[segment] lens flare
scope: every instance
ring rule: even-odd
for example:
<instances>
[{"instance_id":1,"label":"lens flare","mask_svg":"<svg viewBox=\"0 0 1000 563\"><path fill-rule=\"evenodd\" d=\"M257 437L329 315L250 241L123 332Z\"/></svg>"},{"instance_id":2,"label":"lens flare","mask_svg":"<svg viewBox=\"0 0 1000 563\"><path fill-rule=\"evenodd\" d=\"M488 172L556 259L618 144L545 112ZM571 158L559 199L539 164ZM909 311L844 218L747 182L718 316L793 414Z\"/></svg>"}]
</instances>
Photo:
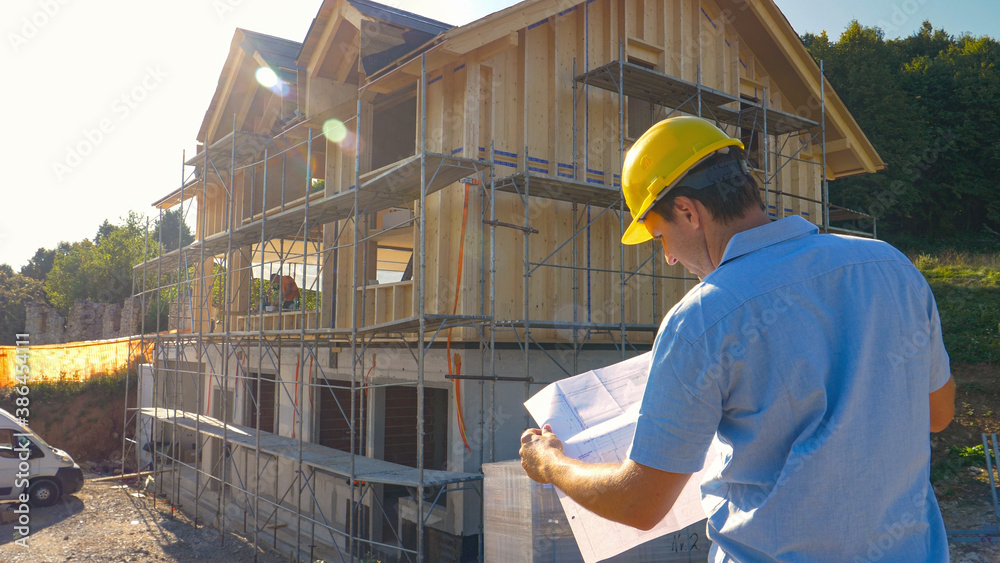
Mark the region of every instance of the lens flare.
<instances>
[{"instance_id":1,"label":"lens flare","mask_svg":"<svg viewBox=\"0 0 1000 563\"><path fill-rule=\"evenodd\" d=\"M330 141L336 143L341 143L348 135L348 129L344 123L336 119L330 119L325 122L324 123L322 128L324 136Z\"/></svg>"},{"instance_id":2,"label":"lens flare","mask_svg":"<svg viewBox=\"0 0 1000 563\"><path fill-rule=\"evenodd\" d=\"M270 89L275 94L283 98L287 96L290 92L290 88L288 83L284 81L279 79L277 84Z\"/></svg>"},{"instance_id":3,"label":"lens flare","mask_svg":"<svg viewBox=\"0 0 1000 563\"><path fill-rule=\"evenodd\" d=\"M270 67L259 67L255 73L255 77L259 84L267 88L272 88L278 84L278 78L275 72Z\"/></svg>"}]
</instances>

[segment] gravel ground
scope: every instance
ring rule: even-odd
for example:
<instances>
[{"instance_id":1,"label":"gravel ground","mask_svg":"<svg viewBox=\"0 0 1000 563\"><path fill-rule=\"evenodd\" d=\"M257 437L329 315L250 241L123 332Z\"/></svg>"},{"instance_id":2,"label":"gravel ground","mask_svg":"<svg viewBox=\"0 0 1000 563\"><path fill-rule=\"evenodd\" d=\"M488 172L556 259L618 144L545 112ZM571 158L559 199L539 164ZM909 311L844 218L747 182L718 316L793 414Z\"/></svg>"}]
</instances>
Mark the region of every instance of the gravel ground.
<instances>
[{"instance_id":1,"label":"gravel ground","mask_svg":"<svg viewBox=\"0 0 1000 563\"><path fill-rule=\"evenodd\" d=\"M953 530L982 530L997 526L998 522L993 513L993 506L986 498L979 501L969 500L957 501L943 500L939 502L947 527ZM993 538L993 542L987 542L985 538L978 538L978 541L962 542L951 542L950 547L951 563L1000 563L1000 538Z\"/></svg>"},{"instance_id":2,"label":"gravel ground","mask_svg":"<svg viewBox=\"0 0 1000 563\"><path fill-rule=\"evenodd\" d=\"M140 562L157 561L180 562L198 561L249 563L255 559L251 536L250 542L231 534L226 535L224 548L218 531L207 526L194 527L193 522L178 510L171 519L171 508L166 502L158 501L154 509L151 496L135 497L135 488L122 488L117 481L91 482L96 475L84 474L87 479L82 490L49 507L32 509L27 548L15 544L14 524L0 525L0 560L6 563L75 562ZM280 563L288 561L288 556L275 551L268 546L259 546L257 561L261 563Z\"/></svg>"}]
</instances>

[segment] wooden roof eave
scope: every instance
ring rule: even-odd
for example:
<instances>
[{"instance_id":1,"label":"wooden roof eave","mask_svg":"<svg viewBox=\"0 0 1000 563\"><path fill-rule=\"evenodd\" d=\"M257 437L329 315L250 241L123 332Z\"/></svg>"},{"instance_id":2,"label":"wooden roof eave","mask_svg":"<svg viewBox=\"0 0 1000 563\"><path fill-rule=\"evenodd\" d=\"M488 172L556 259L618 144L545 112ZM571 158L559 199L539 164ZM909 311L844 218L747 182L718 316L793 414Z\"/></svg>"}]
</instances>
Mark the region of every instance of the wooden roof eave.
<instances>
[{"instance_id":1,"label":"wooden roof eave","mask_svg":"<svg viewBox=\"0 0 1000 563\"><path fill-rule=\"evenodd\" d=\"M316 29L310 29L296 62L300 66L306 68L308 77L312 79L318 76L325 60L330 55L334 40L340 28L345 22L358 30L361 30L363 15L348 3L341 0L325 0L315 21L319 24Z\"/></svg>"},{"instance_id":2,"label":"wooden roof eave","mask_svg":"<svg viewBox=\"0 0 1000 563\"><path fill-rule=\"evenodd\" d=\"M812 96L819 99L821 94L820 70L799 37L773 0L754 0L739 4L749 8L767 31L772 41L786 57L798 78L806 87ZM840 177L862 173L872 173L886 169L886 165L832 86L826 81L825 89L827 125L848 140L848 148L859 166L850 170L828 170L828 177ZM734 24L738 30L741 17L735 17ZM735 8L740 11L747 8Z\"/></svg>"},{"instance_id":3,"label":"wooden roof eave","mask_svg":"<svg viewBox=\"0 0 1000 563\"><path fill-rule=\"evenodd\" d=\"M198 188L202 183L201 178L192 178L186 182L183 186L177 189L153 203L152 206L157 209L168 210L184 201L198 197Z\"/></svg>"},{"instance_id":4,"label":"wooden roof eave","mask_svg":"<svg viewBox=\"0 0 1000 563\"><path fill-rule=\"evenodd\" d=\"M318 45L336 4L337 0L324 0L317 14L313 19L305 37L296 60L297 65L301 68L307 68L309 61Z\"/></svg>"},{"instance_id":5,"label":"wooden roof eave","mask_svg":"<svg viewBox=\"0 0 1000 563\"><path fill-rule=\"evenodd\" d=\"M247 118L255 106L263 105L261 112L266 114L276 94L260 88L253 73L248 70L248 66L253 69L271 65L260 51L249 53L240 45L245 37L243 30L237 29L226 62L220 75L219 83L203 119L197 138L201 143L211 144L230 132L233 126L231 113L226 111L232 102L237 118L236 129L243 129ZM242 97L234 100L234 92L242 92ZM287 69L279 68L297 73L299 69Z\"/></svg>"}]
</instances>

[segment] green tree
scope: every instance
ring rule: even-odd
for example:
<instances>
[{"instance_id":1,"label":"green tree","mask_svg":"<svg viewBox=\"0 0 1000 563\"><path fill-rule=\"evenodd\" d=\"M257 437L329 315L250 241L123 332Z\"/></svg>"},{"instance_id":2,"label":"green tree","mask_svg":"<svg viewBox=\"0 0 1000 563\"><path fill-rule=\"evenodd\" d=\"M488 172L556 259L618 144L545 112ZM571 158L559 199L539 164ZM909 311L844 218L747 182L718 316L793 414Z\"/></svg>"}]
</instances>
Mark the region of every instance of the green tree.
<instances>
[{"instance_id":1,"label":"green tree","mask_svg":"<svg viewBox=\"0 0 1000 563\"><path fill-rule=\"evenodd\" d=\"M921 117L919 105L902 87L900 77L906 57L890 43L885 42L881 29L862 26L855 20L846 29L837 43L830 43L824 34L818 37L805 36L804 41L814 56L823 60L826 74L840 96L888 166L888 170L874 175L846 178L831 183L831 202L871 213L880 219L880 230L893 226L926 204L925 194L916 186L914 155L923 154L933 133Z\"/></svg>"},{"instance_id":2,"label":"green tree","mask_svg":"<svg viewBox=\"0 0 1000 563\"><path fill-rule=\"evenodd\" d=\"M53 249L38 248L33 256L25 266L20 269L20 274L39 281L44 281L48 273L51 269L57 250ZM60 246L64 245L68 245L68 243L60 243Z\"/></svg>"},{"instance_id":3,"label":"green tree","mask_svg":"<svg viewBox=\"0 0 1000 563\"><path fill-rule=\"evenodd\" d=\"M43 301L45 293L40 281L28 276L17 273L7 264L0 264L0 345L15 345L16 333L23 333L25 329L25 307L30 301Z\"/></svg>"},{"instance_id":4,"label":"green tree","mask_svg":"<svg viewBox=\"0 0 1000 563\"><path fill-rule=\"evenodd\" d=\"M182 221L181 208L177 208L164 212L161 218L158 218L150 235L150 245L161 241L160 236L162 229L162 244L165 253L190 244L195 240L186 222ZM180 245L177 244L180 239Z\"/></svg>"},{"instance_id":5,"label":"green tree","mask_svg":"<svg viewBox=\"0 0 1000 563\"><path fill-rule=\"evenodd\" d=\"M87 263L86 277L96 282L90 290L88 298L95 301L110 303L120 303L133 294L132 279L132 267L143 260L145 229L141 216L132 212L123 222L105 235L99 243L94 245L91 254L91 258Z\"/></svg>"},{"instance_id":6,"label":"green tree","mask_svg":"<svg viewBox=\"0 0 1000 563\"><path fill-rule=\"evenodd\" d=\"M106 218L99 227L97 231L93 240L94 244L100 244L102 240L113 232L118 226L112 225Z\"/></svg>"},{"instance_id":7,"label":"green tree","mask_svg":"<svg viewBox=\"0 0 1000 563\"><path fill-rule=\"evenodd\" d=\"M888 166L888 171L835 180L830 186L832 202L871 213L879 218L879 234L891 240L922 240L973 236L985 229L1000 230L1000 200L993 195L992 178L1000 166L1000 149L995 141L1000 132L1000 116L990 110L1000 101L1000 45L990 37L952 36L926 22L910 37L886 40L881 28L864 26L853 21L835 43L824 34L803 36L803 42L815 59L824 61L827 77Z\"/></svg>"},{"instance_id":8,"label":"green tree","mask_svg":"<svg viewBox=\"0 0 1000 563\"><path fill-rule=\"evenodd\" d=\"M924 118L941 125L951 142L947 149L940 152L938 160L925 171L926 183L935 193L933 211L926 218L927 227L939 235L952 236L979 232L983 227L1000 225L1000 201L995 196L995 176L1000 167L1000 151L995 140L1000 132L1000 118L990 109L1000 102L1000 45L993 38L964 36L951 40L949 44L932 55L918 52L923 43L931 43L935 46L922 51L929 52L938 47L935 39L942 31L928 35L925 28L922 33L908 39L907 45L919 54L904 67L904 85L921 104Z\"/></svg>"},{"instance_id":9,"label":"green tree","mask_svg":"<svg viewBox=\"0 0 1000 563\"><path fill-rule=\"evenodd\" d=\"M99 230L100 243L93 243L87 240L60 246L56 253L51 270L46 277L45 290L49 302L63 314L67 314L74 301L82 299L100 302L119 303L133 294L132 271L134 265L144 261L145 229L144 221L141 215L132 212L118 224L112 225L105 221ZM156 248L149 248L146 256L156 256Z\"/></svg>"},{"instance_id":10,"label":"green tree","mask_svg":"<svg viewBox=\"0 0 1000 563\"><path fill-rule=\"evenodd\" d=\"M62 315L66 316L75 300L89 298L89 289L94 281L87 277L87 264L91 259L93 243L86 239L60 247L54 258L52 268L46 277L44 288L49 303L59 311Z\"/></svg>"}]
</instances>

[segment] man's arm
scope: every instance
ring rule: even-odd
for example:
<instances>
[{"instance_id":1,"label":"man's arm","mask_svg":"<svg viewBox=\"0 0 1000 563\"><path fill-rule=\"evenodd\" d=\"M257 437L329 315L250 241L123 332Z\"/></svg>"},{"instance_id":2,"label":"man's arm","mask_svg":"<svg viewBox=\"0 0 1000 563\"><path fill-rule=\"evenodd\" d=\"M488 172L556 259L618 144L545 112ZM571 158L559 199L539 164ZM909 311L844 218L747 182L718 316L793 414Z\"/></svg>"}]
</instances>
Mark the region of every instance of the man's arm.
<instances>
[{"instance_id":1,"label":"man's arm","mask_svg":"<svg viewBox=\"0 0 1000 563\"><path fill-rule=\"evenodd\" d=\"M930 428L931 432L939 432L945 429L954 417L955 409L955 386L953 378L949 377L948 381L939 389L930 393L929 397L930 409Z\"/></svg>"},{"instance_id":2,"label":"man's arm","mask_svg":"<svg viewBox=\"0 0 1000 563\"><path fill-rule=\"evenodd\" d=\"M563 491L583 507L605 518L644 530L652 529L670 510L691 475L666 472L628 460L620 464L590 464L567 457L563 454L561 442L546 424L545 429L529 429L522 434L520 451L521 463L529 477L540 483L551 483Z\"/></svg>"}]
</instances>

